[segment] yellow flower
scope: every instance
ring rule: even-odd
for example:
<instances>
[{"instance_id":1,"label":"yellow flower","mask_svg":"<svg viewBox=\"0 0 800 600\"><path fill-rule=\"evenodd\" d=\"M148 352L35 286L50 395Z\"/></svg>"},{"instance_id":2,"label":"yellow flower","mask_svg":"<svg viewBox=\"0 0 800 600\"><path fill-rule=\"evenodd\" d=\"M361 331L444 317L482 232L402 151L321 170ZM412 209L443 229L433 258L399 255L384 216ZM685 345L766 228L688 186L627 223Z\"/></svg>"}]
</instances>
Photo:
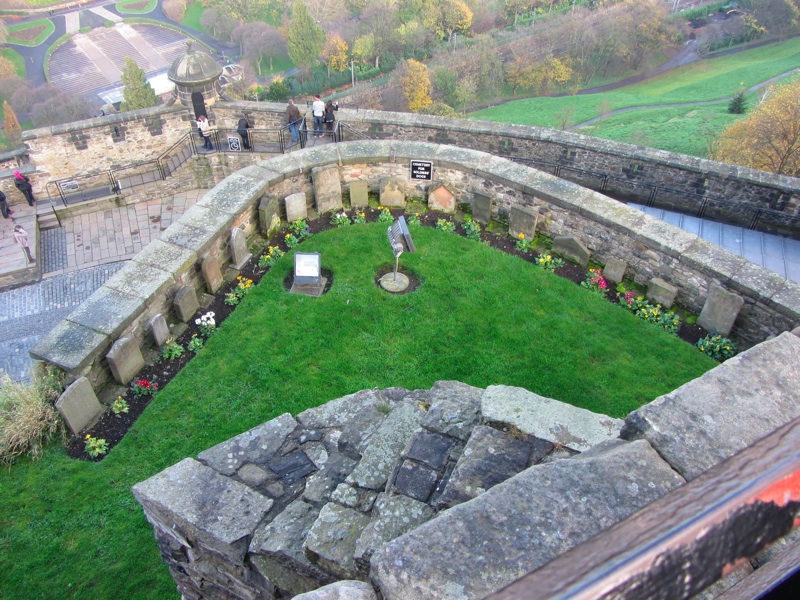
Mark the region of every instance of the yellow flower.
<instances>
[{"instance_id":1,"label":"yellow flower","mask_svg":"<svg viewBox=\"0 0 800 600\"><path fill-rule=\"evenodd\" d=\"M525 234L523 233L519 233L518 238L521 239L525 239Z\"/></svg>"},{"instance_id":2,"label":"yellow flower","mask_svg":"<svg viewBox=\"0 0 800 600\"><path fill-rule=\"evenodd\" d=\"M415 213L415 216L418 217L420 216L420 213Z\"/></svg>"},{"instance_id":3,"label":"yellow flower","mask_svg":"<svg viewBox=\"0 0 800 600\"><path fill-rule=\"evenodd\" d=\"M88 433L85 437L85 439L90 439L91 437Z\"/></svg>"},{"instance_id":4,"label":"yellow flower","mask_svg":"<svg viewBox=\"0 0 800 600\"><path fill-rule=\"evenodd\" d=\"M285 236L285 238L288 238L292 235L288 233L287 233Z\"/></svg>"}]
</instances>

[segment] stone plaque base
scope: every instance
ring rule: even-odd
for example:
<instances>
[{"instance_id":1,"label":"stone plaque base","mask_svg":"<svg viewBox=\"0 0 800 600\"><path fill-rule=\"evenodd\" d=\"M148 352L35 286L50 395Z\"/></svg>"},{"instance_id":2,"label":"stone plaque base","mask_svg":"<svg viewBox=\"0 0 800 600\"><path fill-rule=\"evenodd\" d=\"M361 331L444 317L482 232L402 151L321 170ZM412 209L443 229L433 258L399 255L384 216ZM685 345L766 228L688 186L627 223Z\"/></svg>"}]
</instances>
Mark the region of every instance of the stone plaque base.
<instances>
[{"instance_id":1,"label":"stone plaque base","mask_svg":"<svg viewBox=\"0 0 800 600\"><path fill-rule=\"evenodd\" d=\"M402 273L399 272L395 275L393 271L382 276L379 281L381 288L389 292L396 293L404 291L409 287L410 281L408 277Z\"/></svg>"},{"instance_id":2,"label":"stone plaque base","mask_svg":"<svg viewBox=\"0 0 800 600\"><path fill-rule=\"evenodd\" d=\"M321 277L319 285L300 285L293 283L289 293L301 294L313 297L319 297L323 294L327 281L327 277Z\"/></svg>"}]
</instances>

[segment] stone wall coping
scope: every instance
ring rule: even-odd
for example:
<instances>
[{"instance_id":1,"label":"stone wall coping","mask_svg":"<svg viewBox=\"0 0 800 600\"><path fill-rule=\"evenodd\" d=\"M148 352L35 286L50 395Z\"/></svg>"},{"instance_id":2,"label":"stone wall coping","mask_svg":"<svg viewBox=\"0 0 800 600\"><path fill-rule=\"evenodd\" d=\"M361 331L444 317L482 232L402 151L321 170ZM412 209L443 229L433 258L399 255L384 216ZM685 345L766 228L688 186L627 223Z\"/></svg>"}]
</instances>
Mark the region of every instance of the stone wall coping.
<instances>
[{"instance_id":1,"label":"stone wall coping","mask_svg":"<svg viewBox=\"0 0 800 600\"><path fill-rule=\"evenodd\" d=\"M32 356L52 362L74 373L76 368L84 368L105 347L147 308L146 298L169 284L169 271L176 279L196 262L220 236L227 236L238 215L251 205L256 205L269 189L269 182L310 172L313 167L364 163L371 164L386 162L402 163L411 158L436 160L437 156L464 157L469 168L486 178L552 201L567 209L607 224L647 246L700 270L715 280L728 285L741 294L766 304L796 322L800 322L800 287L703 240L598 193L553 176L487 153L422 142L394 142L385 140L349 142L301 150L269 159L227 177L185 213L134 259L135 264L124 267L110 286L104 286L64 322L39 342L31 352ZM128 286L138 275L150 284L139 294L131 292ZM133 313L126 315L103 308L111 298L115 308L125 307ZM78 346L67 349L63 345L72 339ZM146 267L159 270L143 275ZM97 315L89 316L93 310L99 311Z\"/></svg>"}]
</instances>

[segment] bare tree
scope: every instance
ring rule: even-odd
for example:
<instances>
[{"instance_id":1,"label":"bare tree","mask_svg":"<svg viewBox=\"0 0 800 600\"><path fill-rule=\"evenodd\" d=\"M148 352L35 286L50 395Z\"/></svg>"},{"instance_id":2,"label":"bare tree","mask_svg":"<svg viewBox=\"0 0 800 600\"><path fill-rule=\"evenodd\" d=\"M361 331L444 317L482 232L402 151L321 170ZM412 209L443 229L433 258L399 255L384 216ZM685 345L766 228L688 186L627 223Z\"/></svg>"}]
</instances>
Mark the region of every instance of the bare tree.
<instances>
[{"instance_id":1,"label":"bare tree","mask_svg":"<svg viewBox=\"0 0 800 600\"><path fill-rule=\"evenodd\" d=\"M237 21L215 7L209 7L203 14L200 19L200 23L203 28L212 32L214 37L222 39L231 39L231 34L238 25Z\"/></svg>"},{"instance_id":2,"label":"bare tree","mask_svg":"<svg viewBox=\"0 0 800 600\"><path fill-rule=\"evenodd\" d=\"M232 33L232 38L240 43L242 53L247 61L253 65L259 76L262 76L261 61L265 58L269 59L269 70L273 71L273 57L286 51L286 42L283 36L278 30L263 22L256 21L239 26Z\"/></svg>"}]
</instances>

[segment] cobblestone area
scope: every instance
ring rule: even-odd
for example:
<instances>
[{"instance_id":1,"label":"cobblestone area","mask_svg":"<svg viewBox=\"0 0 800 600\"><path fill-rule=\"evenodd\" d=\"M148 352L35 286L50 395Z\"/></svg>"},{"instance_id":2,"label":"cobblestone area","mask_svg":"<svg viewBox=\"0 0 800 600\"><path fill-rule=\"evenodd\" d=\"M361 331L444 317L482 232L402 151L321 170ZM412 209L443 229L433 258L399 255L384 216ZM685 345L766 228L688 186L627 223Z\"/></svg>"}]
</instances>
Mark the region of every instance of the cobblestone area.
<instances>
[{"instance_id":1,"label":"cobblestone area","mask_svg":"<svg viewBox=\"0 0 800 600\"><path fill-rule=\"evenodd\" d=\"M65 227L54 228L40 231L40 255L42 263L42 271L43 275L67 269L67 239Z\"/></svg>"}]
</instances>

